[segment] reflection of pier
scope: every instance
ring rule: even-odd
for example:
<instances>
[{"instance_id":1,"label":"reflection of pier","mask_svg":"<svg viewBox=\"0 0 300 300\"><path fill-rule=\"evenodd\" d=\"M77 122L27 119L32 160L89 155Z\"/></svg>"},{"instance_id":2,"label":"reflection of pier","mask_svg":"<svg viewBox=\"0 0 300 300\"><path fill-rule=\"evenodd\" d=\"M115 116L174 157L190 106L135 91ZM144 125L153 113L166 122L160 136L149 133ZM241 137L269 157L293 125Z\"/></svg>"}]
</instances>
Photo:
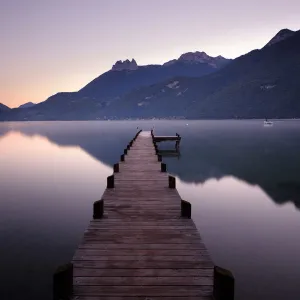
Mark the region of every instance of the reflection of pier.
<instances>
[{"instance_id":1,"label":"reflection of pier","mask_svg":"<svg viewBox=\"0 0 300 300\"><path fill-rule=\"evenodd\" d=\"M167 167L158 153L155 139L147 132L140 134L140 131L124 150L119 163L114 165L114 174L107 178L107 187L101 199L94 203L93 217L75 254L71 263L59 268L54 275L54 299L65 300L69 299L96 300L101 299L114 300L125 299L132 300L157 299L234 300L234 279L230 272L214 265L195 225L191 218L191 204L181 198L176 189L176 179L166 173Z\"/></svg>"},{"instance_id":2,"label":"reflection of pier","mask_svg":"<svg viewBox=\"0 0 300 300\"><path fill-rule=\"evenodd\" d=\"M157 151L158 155L161 155L163 157L178 157L179 160L180 156L180 152L179 147L178 149L170 150L164 150L158 149Z\"/></svg>"}]
</instances>

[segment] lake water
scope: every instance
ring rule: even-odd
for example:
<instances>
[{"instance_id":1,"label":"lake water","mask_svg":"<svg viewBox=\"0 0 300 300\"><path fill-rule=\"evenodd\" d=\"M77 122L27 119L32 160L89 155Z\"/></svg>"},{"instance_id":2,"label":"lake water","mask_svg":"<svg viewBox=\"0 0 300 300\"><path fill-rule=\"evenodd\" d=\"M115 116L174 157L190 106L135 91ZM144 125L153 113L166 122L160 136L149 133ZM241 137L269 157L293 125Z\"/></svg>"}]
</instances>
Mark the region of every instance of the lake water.
<instances>
[{"instance_id":1,"label":"lake water","mask_svg":"<svg viewBox=\"0 0 300 300\"><path fill-rule=\"evenodd\" d=\"M106 186L106 177L112 173L112 164L118 161L124 147L137 131L137 126L146 130L154 126L156 134L173 134L177 132L182 135L181 154L180 158L164 158L170 172L177 176L177 186L182 198L192 203L192 216L215 263L231 270L236 278L236 300L300 299L300 121L275 121L274 127L265 128L262 121L187 121L164 121L92 122L52 122L0 123L0 300L34 299L52 300L52 274L57 266L70 261L92 216L92 203L100 198Z\"/></svg>"}]
</instances>

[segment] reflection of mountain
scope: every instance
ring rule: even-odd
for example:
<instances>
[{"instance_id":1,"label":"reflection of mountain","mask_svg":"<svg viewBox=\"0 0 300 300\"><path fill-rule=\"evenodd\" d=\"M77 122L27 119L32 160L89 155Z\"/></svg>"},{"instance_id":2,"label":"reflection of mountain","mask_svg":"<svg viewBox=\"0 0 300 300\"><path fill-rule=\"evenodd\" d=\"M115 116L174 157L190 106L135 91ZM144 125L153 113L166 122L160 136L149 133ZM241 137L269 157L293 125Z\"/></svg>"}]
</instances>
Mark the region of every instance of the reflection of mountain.
<instances>
[{"instance_id":1,"label":"reflection of mountain","mask_svg":"<svg viewBox=\"0 0 300 300\"><path fill-rule=\"evenodd\" d=\"M29 136L39 135L45 137L59 146L78 146L100 161L102 161L106 164L111 165L119 160L119 158L130 139L133 137L137 130L137 124L130 123L123 127L120 122L97 122L89 121L87 122L39 122L33 123L29 122L25 123L2 123L0 127L0 137L10 131L16 131ZM10 126L3 126L6 124L13 124Z\"/></svg>"},{"instance_id":2,"label":"reflection of mountain","mask_svg":"<svg viewBox=\"0 0 300 300\"><path fill-rule=\"evenodd\" d=\"M156 126L162 134L167 133L179 132L182 136L181 153L180 159L166 158L169 171L175 174L183 181L201 183L211 178L220 178L224 176L231 175L252 184L256 184L266 191L275 202L280 203L291 201L300 209L300 157L298 153L300 146L300 133L299 129L300 123L295 121L277 122L273 128L264 128L261 121L203 121L189 122L189 127L183 122L157 122ZM0 125L0 136L9 130L16 130L27 135L32 135L36 134L44 136L58 145L77 145L102 162L111 166L117 161L124 148L136 131L141 122L58 122L56 123L16 123L5 131ZM143 127L147 129L152 128L153 122L142 122Z\"/></svg>"}]
</instances>

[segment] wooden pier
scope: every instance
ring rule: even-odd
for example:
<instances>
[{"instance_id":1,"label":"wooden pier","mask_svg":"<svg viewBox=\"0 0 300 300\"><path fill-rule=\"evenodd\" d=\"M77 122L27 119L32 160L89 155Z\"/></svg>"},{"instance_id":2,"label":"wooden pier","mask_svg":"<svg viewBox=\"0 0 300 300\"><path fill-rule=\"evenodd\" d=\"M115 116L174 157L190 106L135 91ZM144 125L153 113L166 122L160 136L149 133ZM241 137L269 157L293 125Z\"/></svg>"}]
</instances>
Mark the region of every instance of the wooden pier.
<instances>
[{"instance_id":1,"label":"wooden pier","mask_svg":"<svg viewBox=\"0 0 300 300\"><path fill-rule=\"evenodd\" d=\"M114 165L114 174L107 179L107 187L101 199L94 203L93 219L89 225L71 263L59 268L54 275L54 299L94 300L101 299L110 300L133 299L154 300L158 299L173 300L198 299L233 300L234 286L234 280L230 272L214 265L194 223L191 218L191 205L186 201L182 200L176 189L176 183L175 178L167 174L166 165L161 162L162 158L157 153L157 148L153 135L149 132L139 132L124 150L119 163Z\"/></svg>"},{"instance_id":2,"label":"wooden pier","mask_svg":"<svg viewBox=\"0 0 300 300\"><path fill-rule=\"evenodd\" d=\"M175 136L160 136L154 135L154 131L152 130L151 129L151 134L154 144L165 141L175 141L175 148L176 152L179 152L179 148L181 140L181 137L177 132Z\"/></svg>"}]
</instances>

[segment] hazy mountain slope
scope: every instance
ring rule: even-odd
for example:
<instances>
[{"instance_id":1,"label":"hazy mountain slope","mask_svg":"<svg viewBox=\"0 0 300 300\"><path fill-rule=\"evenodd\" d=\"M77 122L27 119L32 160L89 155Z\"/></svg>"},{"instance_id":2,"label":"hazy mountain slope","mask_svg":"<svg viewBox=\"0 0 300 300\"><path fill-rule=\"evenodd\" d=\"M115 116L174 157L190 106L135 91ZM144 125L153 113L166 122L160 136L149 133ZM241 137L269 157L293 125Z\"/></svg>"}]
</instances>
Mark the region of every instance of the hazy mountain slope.
<instances>
[{"instance_id":1,"label":"hazy mountain slope","mask_svg":"<svg viewBox=\"0 0 300 300\"><path fill-rule=\"evenodd\" d=\"M202 76L216 71L231 61L220 56L216 57L211 57L203 52L190 53L183 54L178 60L173 60L163 65L158 65L138 66L134 60L119 61L113 66L111 70L101 75L77 92L67 93L59 93L50 97L45 101L25 110L21 110L15 109L1 118L5 120L52 120L93 119L104 116L106 108L118 101L123 94L135 89L162 81L177 75L193 77Z\"/></svg>"},{"instance_id":2,"label":"hazy mountain slope","mask_svg":"<svg viewBox=\"0 0 300 300\"><path fill-rule=\"evenodd\" d=\"M153 116L163 117L168 116L185 116L189 118L255 118L274 117L285 118L300 117L300 80L298 75L300 71L300 32L298 31L292 36L260 50L255 50L236 59L230 64L217 72L200 78L188 78L180 77L158 84L135 91L124 96L117 106L112 105L109 109L109 114L114 114L118 116L142 116L146 117Z\"/></svg>"},{"instance_id":3,"label":"hazy mountain slope","mask_svg":"<svg viewBox=\"0 0 300 300\"><path fill-rule=\"evenodd\" d=\"M0 119L1 121L1 116L5 115L10 109L9 107L1 103L0 104Z\"/></svg>"},{"instance_id":4,"label":"hazy mountain slope","mask_svg":"<svg viewBox=\"0 0 300 300\"><path fill-rule=\"evenodd\" d=\"M282 29L269 41L265 47L270 46L276 43L286 39L294 35L295 33L296 32L289 29Z\"/></svg>"},{"instance_id":5,"label":"hazy mountain slope","mask_svg":"<svg viewBox=\"0 0 300 300\"><path fill-rule=\"evenodd\" d=\"M159 65L137 66L134 60L135 66L130 65L128 66L129 61L124 62L129 69L124 68L118 69L113 68L113 69L101 75L88 84L77 93L82 96L95 98L99 99L119 96L134 89L149 85L177 76L200 77L204 75L212 73L221 68L231 61L222 57L214 58L207 55L203 52L196 52L194 53L187 53L181 56L178 60L174 60L163 65ZM122 61L118 63L122 66ZM200 59L199 60L199 56L204 58Z\"/></svg>"},{"instance_id":6,"label":"hazy mountain slope","mask_svg":"<svg viewBox=\"0 0 300 300\"><path fill-rule=\"evenodd\" d=\"M25 103L19 106L18 108L29 108L35 106L33 105L37 105L36 104L32 102L29 102Z\"/></svg>"},{"instance_id":7,"label":"hazy mountain slope","mask_svg":"<svg viewBox=\"0 0 300 300\"><path fill-rule=\"evenodd\" d=\"M0 104L0 110L5 111L7 111L11 109L7 106L1 103Z\"/></svg>"}]
</instances>

